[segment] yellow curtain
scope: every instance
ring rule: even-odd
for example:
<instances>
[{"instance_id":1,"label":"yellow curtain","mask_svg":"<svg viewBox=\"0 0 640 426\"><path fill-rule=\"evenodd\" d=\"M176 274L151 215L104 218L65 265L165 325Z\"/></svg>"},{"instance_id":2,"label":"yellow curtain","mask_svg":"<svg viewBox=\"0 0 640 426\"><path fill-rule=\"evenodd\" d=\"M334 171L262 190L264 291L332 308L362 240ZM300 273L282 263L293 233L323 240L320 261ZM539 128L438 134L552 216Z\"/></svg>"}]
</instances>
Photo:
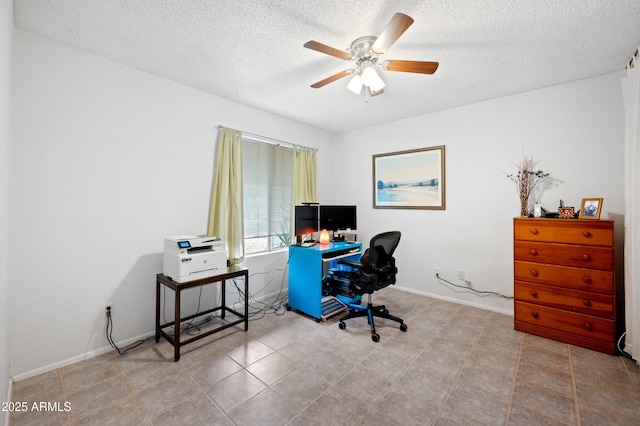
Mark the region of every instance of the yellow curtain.
<instances>
[{"instance_id":1,"label":"yellow curtain","mask_svg":"<svg viewBox=\"0 0 640 426\"><path fill-rule=\"evenodd\" d=\"M308 147L296 146L295 149L293 173L293 205L300 205L304 202L316 202L316 150Z\"/></svg>"},{"instance_id":2,"label":"yellow curtain","mask_svg":"<svg viewBox=\"0 0 640 426\"><path fill-rule=\"evenodd\" d=\"M316 150L311 148L300 146L295 146L295 150L293 170L292 198L293 206L300 205L304 202L316 202ZM292 238L295 234L295 208L291 207L291 227L290 234Z\"/></svg>"},{"instance_id":3,"label":"yellow curtain","mask_svg":"<svg viewBox=\"0 0 640 426\"><path fill-rule=\"evenodd\" d=\"M225 243L228 258L235 264L242 263L244 256L243 202L242 163L242 152L241 131L220 127L218 138L218 147L215 180L212 192L210 213L207 234L221 238Z\"/></svg>"}]
</instances>

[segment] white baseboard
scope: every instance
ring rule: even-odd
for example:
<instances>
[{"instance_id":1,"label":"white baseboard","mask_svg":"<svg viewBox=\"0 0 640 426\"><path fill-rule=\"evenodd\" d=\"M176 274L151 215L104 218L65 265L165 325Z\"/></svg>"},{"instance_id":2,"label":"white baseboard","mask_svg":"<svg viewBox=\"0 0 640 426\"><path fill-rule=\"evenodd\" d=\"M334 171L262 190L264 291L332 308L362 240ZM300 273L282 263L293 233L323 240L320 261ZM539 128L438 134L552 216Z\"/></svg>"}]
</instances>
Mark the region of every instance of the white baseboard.
<instances>
[{"instance_id":1,"label":"white baseboard","mask_svg":"<svg viewBox=\"0 0 640 426\"><path fill-rule=\"evenodd\" d=\"M9 379L10 385L13 381L17 382L23 380L64 367L85 360L113 351L114 350L110 345L104 347L83 353L30 371L18 374ZM146 339L155 335L155 330L154 330L141 335L121 341L115 343L117 346L123 348L140 340ZM285 295L289 292L283 288L282 292L278 291L253 299L256 301L262 301L274 299L279 295ZM227 306L229 306L233 303L227 299Z\"/></svg>"},{"instance_id":2,"label":"white baseboard","mask_svg":"<svg viewBox=\"0 0 640 426\"><path fill-rule=\"evenodd\" d=\"M13 376L13 381L17 382L29 378L61 368L85 360L101 355L114 350L111 346L107 346L90 351L39 368ZM116 343L119 347L124 347L140 340L145 339L155 334L155 329L154 331Z\"/></svg>"},{"instance_id":3,"label":"white baseboard","mask_svg":"<svg viewBox=\"0 0 640 426\"><path fill-rule=\"evenodd\" d=\"M440 295L430 293L418 290L411 289L404 287L399 286L395 286L394 288L407 292L420 295L429 297L454 303L477 308L503 314L511 316L514 316L514 312L512 310L508 310L500 309L458 299Z\"/></svg>"},{"instance_id":4,"label":"white baseboard","mask_svg":"<svg viewBox=\"0 0 640 426\"><path fill-rule=\"evenodd\" d=\"M7 402L10 402L12 398L12 390L13 380L9 377L8 383L7 398ZM9 426L10 416L10 410L9 412L8 410L4 412L4 424L5 426Z\"/></svg>"}]
</instances>

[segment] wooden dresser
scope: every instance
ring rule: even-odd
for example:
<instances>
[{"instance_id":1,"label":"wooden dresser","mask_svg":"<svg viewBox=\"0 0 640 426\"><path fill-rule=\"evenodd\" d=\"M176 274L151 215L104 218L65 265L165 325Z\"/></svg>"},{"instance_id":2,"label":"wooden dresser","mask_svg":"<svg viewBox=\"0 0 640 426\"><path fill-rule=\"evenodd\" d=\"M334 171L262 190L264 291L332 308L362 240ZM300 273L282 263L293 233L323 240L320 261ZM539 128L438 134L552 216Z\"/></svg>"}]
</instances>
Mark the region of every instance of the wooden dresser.
<instances>
[{"instance_id":1,"label":"wooden dresser","mask_svg":"<svg viewBox=\"0 0 640 426\"><path fill-rule=\"evenodd\" d=\"M526 218L514 218L514 293L515 329L613 355L616 350L616 323L614 265L613 247L614 243L614 222L608 220Z\"/></svg>"}]
</instances>

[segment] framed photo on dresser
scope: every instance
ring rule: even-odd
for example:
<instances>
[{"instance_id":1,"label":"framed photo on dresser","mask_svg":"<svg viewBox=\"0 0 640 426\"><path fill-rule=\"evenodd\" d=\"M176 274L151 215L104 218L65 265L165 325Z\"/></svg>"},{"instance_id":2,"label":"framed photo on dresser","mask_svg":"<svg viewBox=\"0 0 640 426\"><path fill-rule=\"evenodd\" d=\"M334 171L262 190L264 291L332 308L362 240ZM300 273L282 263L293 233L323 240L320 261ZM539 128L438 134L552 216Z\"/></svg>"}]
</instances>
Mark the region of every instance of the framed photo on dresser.
<instances>
[{"instance_id":1,"label":"framed photo on dresser","mask_svg":"<svg viewBox=\"0 0 640 426\"><path fill-rule=\"evenodd\" d=\"M600 217L603 202L603 198L583 198L580 212L579 217L581 219L593 219L598 220Z\"/></svg>"}]
</instances>

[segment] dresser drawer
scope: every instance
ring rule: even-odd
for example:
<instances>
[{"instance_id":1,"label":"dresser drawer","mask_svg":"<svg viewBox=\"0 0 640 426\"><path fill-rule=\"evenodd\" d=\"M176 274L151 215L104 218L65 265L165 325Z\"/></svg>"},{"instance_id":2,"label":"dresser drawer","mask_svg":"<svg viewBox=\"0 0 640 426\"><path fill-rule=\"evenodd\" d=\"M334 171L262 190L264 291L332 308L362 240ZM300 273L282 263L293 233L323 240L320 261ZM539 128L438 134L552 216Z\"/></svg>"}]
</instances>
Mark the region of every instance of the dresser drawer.
<instances>
[{"instance_id":1,"label":"dresser drawer","mask_svg":"<svg viewBox=\"0 0 640 426\"><path fill-rule=\"evenodd\" d=\"M614 277L613 272L591 269L578 268L521 261L514 261L514 276L515 280L550 285L572 289L609 294L613 294Z\"/></svg>"},{"instance_id":2,"label":"dresser drawer","mask_svg":"<svg viewBox=\"0 0 640 426\"><path fill-rule=\"evenodd\" d=\"M615 322L610 319L606 319L558 309L517 301L515 303L515 320L531 324L538 326L604 341L612 341L615 337Z\"/></svg>"},{"instance_id":3,"label":"dresser drawer","mask_svg":"<svg viewBox=\"0 0 640 426\"><path fill-rule=\"evenodd\" d=\"M514 256L516 260L545 263L550 264L607 270L613 270L613 248L600 246L590 246L570 244L547 243L531 241L520 241L516 240L514 243Z\"/></svg>"},{"instance_id":4,"label":"dresser drawer","mask_svg":"<svg viewBox=\"0 0 640 426\"><path fill-rule=\"evenodd\" d=\"M521 301L543 305L555 308L561 309L612 319L614 318L613 297L610 295L568 289L522 282L516 282L515 289L515 299Z\"/></svg>"},{"instance_id":5,"label":"dresser drawer","mask_svg":"<svg viewBox=\"0 0 640 426\"><path fill-rule=\"evenodd\" d=\"M613 221L603 220L598 221L585 219L581 220L571 219L533 219L519 218L514 221L514 239L521 240L575 244L606 246L613 246Z\"/></svg>"}]
</instances>

